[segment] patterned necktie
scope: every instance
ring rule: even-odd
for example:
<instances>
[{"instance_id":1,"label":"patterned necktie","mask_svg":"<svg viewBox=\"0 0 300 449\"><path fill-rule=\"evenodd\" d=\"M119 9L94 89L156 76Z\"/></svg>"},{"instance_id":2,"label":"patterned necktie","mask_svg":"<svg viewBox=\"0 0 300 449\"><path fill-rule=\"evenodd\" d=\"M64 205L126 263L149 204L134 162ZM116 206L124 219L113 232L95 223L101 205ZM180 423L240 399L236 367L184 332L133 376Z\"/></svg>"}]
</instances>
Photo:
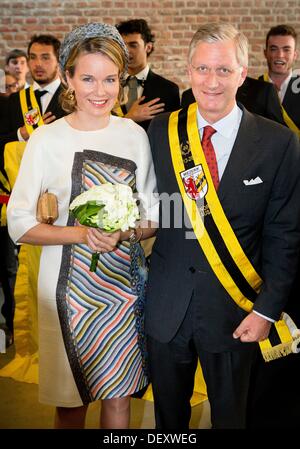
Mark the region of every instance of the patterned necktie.
<instances>
[{"instance_id":1,"label":"patterned necktie","mask_svg":"<svg viewBox=\"0 0 300 449\"><path fill-rule=\"evenodd\" d=\"M213 127L209 126L205 126L204 129L201 143L202 145L203 151L206 159L216 191L219 185L219 177L218 168L215 151L211 141L211 137L216 131Z\"/></svg>"},{"instance_id":2,"label":"patterned necktie","mask_svg":"<svg viewBox=\"0 0 300 449\"><path fill-rule=\"evenodd\" d=\"M128 88L128 100L126 106L127 111L129 111L132 105L137 99L138 98L137 93L138 82L136 77L134 76L133 76L129 78L127 82Z\"/></svg>"}]
</instances>

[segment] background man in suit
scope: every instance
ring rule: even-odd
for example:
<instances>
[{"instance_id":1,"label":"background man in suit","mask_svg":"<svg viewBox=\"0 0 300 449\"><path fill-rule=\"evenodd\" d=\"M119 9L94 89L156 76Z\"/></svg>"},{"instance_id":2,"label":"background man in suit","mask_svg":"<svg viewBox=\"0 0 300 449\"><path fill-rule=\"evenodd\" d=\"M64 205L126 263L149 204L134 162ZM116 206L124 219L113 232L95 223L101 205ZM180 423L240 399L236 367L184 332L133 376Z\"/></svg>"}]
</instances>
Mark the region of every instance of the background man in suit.
<instances>
[{"instance_id":1,"label":"background man in suit","mask_svg":"<svg viewBox=\"0 0 300 449\"><path fill-rule=\"evenodd\" d=\"M26 77L29 71L27 57L26 53L22 50L18 49L13 49L15 50L10 51L6 57L6 61L5 70L17 78L18 82L20 88L28 87L29 85L26 80Z\"/></svg>"},{"instance_id":2,"label":"background man in suit","mask_svg":"<svg viewBox=\"0 0 300 449\"><path fill-rule=\"evenodd\" d=\"M60 41L52 35L34 35L28 45L28 62L31 75L34 81L33 88L41 109L43 116L43 120L45 124L50 123L56 119L65 115L58 102L59 95L61 90L61 82L59 77L58 56ZM7 104L5 118L0 124L0 145L2 149L6 143L14 141L27 141L29 137L24 121L20 103L19 93L15 93L10 96ZM42 95L39 100L39 91Z\"/></svg>"},{"instance_id":3,"label":"background man in suit","mask_svg":"<svg viewBox=\"0 0 300 449\"><path fill-rule=\"evenodd\" d=\"M60 41L52 35L36 35L31 38L28 47L28 58L31 75L34 81L33 86L34 93L40 108L44 124L50 123L56 119L61 117L65 114L59 104L58 100L61 89L61 82L59 77L58 56ZM1 162L0 166L2 174L6 176L3 164L3 157L5 145L12 142L17 142L17 145L22 145L22 151L24 151L24 146L29 137L25 123L20 101L19 91L10 95L4 104L1 112L0 129L0 146ZM13 339L14 303L13 295L6 295L4 304L2 310L11 339ZM14 162L13 171L17 173L18 167L17 158L11 157ZM24 296L26 296L26 284L27 280L19 281L24 290ZM9 255L10 243L9 237L6 246L6 259ZM18 153L17 147L13 146L10 150L14 155ZM14 283L9 275L9 282L12 286ZM24 92L28 92L29 86ZM7 268L7 274L11 271ZM22 271L19 264L20 273Z\"/></svg>"},{"instance_id":4,"label":"background man in suit","mask_svg":"<svg viewBox=\"0 0 300 449\"><path fill-rule=\"evenodd\" d=\"M284 124L280 103L275 89L273 85L262 80L258 80L247 76L243 84L237 89L236 100L241 103L249 111L278 122L279 123ZM185 107L194 102L195 98L191 88L183 92L182 96L181 107Z\"/></svg>"},{"instance_id":5,"label":"background man in suit","mask_svg":"<svg viewBox=\"0 0 300 449\"><path fill-rule=\"evenodd\" d=\"M271 363L265 364L260 354L258 354L254 366L249 401L247 426L251 428L274 429L298 428L299 420L300 387L299 383L300 375L300 354L295 354L286 358L276 360ZM299 105L300 96L298 92L300 88L300 78L293 75L292 68L297 56L296 48L297 38L296 31L289 25L279 25L270 29L267 35L265 54L268 64L268 76L278 90L278 94L284 108L298 128L300 124L300 112ZM298 264L297 274L285 310L294 320L298 328L300 328L300 307L299 303L300 281L300 265Z\"/></svg>"},{"instance_id":6,"label":"background man in suit","mask_svg":"<svg viewBox=\"0 0 300 449\"><path fill-rule=\"evenodd\" d=\"M299 106L300 94L300 80L299 73L293 73L293 67L298 55L297 48L297 34L293 27L288 25L278 25L271 28L267 34L266 41L266 47L264 51L268 66L268 72L260 78L273 83L276 88L281 103L288 117L284 116L286 124L300 135L300 110ZM290 121L291 119L297 129L293 129L293 126Z\"/></svg>"},{"instance_id":7,"label":"background man in suit","mask_svg":"<svg viewBox=\"0 0 300 449\"><path fill-rule=\"evenodd\" d=\"M189 107L189 114L184 110L171 114L164 114L152 120L148 133L152 149L159 194L163 194L160 210L160 225L152 252L146 303L146 331L157 428L187 428L191 414L189 402L193 388L194 375L198 357L202 367L211 408L211 419L213 428L244 428L246 423L246 406L252 360L258 346L257 342L267 338L273 321L278 320L284 307L296 270L300 232L300 148L296 135L286 128L274 122L250 113L242 106L237 106L235 98L237 90L246 77L248 60L247 37L227 23L201 25L195 34L189 47L188 72L197 105ZM179 192L191 222L182 218L182 225L178 227L178 215L182 205L179 201L167 221L164 198ZM245 281L247 276L236 255L243 257L255 277L259 275L260 290L249 281L242 286L240 275ZM191 191L183 186L193 178L195 172L199 173ZM229 234L238 245L237 254L227 238ZM254 307L244 307L250 296ZM215 131L210 140L207 131ZM201 217L194 226L196 214ZM192 162L201 157L197 166ZM199 200L204 194L203 205ZM251 284L253 290L247 290Z\"/></svg>"},{"instance_id":8,"label":"background man in suit","mask_svg":"<svg viewBox=\"0 0 300 449\"><path fill-rule=\"evenodd\" d=\"M179 87L171 81L157 74L151 70L148 64L148 58L154 49L155 38L146 21L142 19L134 19L118 23L116 27L122 36L127 46L129 53L128 76L125 82L124 88L125 92L129 97L130 103L126 105L122 108L126 116L134 120L145 129L147 129L152 118L163 111L174 111L180 107ZM135 99L129 95L131 79L136 83L137 91Z\"/></svg>"}]
</instances>

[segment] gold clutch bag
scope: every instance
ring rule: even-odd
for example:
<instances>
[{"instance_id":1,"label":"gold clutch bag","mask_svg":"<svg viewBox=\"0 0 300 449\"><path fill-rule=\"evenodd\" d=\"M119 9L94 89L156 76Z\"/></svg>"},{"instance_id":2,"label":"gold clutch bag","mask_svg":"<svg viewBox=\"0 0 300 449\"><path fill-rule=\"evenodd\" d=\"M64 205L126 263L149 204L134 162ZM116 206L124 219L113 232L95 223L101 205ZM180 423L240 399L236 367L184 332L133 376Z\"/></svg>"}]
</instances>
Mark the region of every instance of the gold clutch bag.
<instances>
[{"instance_id":1,"label":"gold clutch bag","mask_svg":"<svg viewBox=\"0 0 300 449\"><path fill-rule=\"evenodd\" d=\"M58 204L56 195L52 193L46 192L39 197L39 198L37 206L37 213L36 217L37 219L40 223L53 224L56 220L58 217Z\"/></svg>"}]
</instances>

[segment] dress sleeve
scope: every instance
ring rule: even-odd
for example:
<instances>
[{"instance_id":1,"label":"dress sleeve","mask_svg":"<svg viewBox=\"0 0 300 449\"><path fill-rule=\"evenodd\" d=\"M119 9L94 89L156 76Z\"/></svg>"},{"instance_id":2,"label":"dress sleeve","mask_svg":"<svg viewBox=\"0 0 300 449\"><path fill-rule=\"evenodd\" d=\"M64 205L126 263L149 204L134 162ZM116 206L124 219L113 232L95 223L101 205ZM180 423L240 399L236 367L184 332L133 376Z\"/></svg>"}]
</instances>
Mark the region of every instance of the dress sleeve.
<instances>
[{"instance_id":1,"label":"dress sleeve","mask_svg":"<svg viewBox=\"0 0 300 449\"><path fill-rule=\"evenodd\" d=\"M43 168L42 147L44 139L42 136L41 129L38 128L31 136L26 146L16 181L11 194L7 210L7 218L9 234L15 243L29 230L38 224L36 217L36 209L38 199L42 190Z\"/></svg>"},{"instance_id":2,"label":"dress sleeve","mask_svg":"<svg viewBox=\"0 0 300 449\"><path fill-rule=\"evenodd\" d=\"M136 184L140 203L139 208L140 208L141 220L149 220L157 224L159 220L159 201L157 191L156 179L150 146L147 134L144 131L141 136L139 149L138 150L136 162L137 166L136 175Z\"/></svg>"}]
</instances>

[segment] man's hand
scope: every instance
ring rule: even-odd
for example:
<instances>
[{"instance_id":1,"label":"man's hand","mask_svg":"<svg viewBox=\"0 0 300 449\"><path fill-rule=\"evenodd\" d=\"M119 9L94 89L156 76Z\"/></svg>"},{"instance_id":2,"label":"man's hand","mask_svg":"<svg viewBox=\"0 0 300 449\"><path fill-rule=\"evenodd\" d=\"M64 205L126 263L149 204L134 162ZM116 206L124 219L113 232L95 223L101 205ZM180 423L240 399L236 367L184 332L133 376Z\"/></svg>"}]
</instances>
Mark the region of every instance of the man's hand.
<instances>
[{"instance_id":1,"label":"man's hand","mask_svg":"<svg viewBox=\"0 0 300 449\"><path fill-rule=\"evenodd\" d=\"M50 112L45 113L42 117L44 122L44 124L48 124L56 120L56 116L52 114L52 112L48 111Z\"/></svg>"},{"instance_id":2,"label":"man's hand","mask_svg":"<svg viewBox=\"0 0 300 449\"><path fill-rule=\"evenodd\" d=\"M49 111L42 116L44 124L48 124L52 122L56 119L56 116L52 114L53 113ZM24 126L20 128L20 133L25 142L26 141L29 139L29 135L27 131L25 124Z\"/></svg>"},{"instance_id":3,"label":"man's hand","mask_svg":"<svg viewBox=\"0 0 300 449\"><path fill-rule=\"evenodd\" d=\"M29 135L27 131L25 124L24 126L20 128L20 133L22 137L25 140L23 141L27 141L29 139Z\"/></svg>"},{"instance_id":4,"label":"man's hand","mask_svg":"<svg viewBox=\"0 0 300 449\"><path fill-rule=\"evenodd\" d=\"M239 338L241 342L258 342L263 340L267 338L269 334L272 323L264 318L258 315L253 312L251 312L241 323L236 329L233 334L233 338Z\"/></svg>"},{"instance_id":5,"label":"man's hand","mask_svg":"<svg viewBox=\"0 0 300 449\"><path fill-rule=\"evenodd\" d=\"M142 96L132 104L131 108L125 116L125 117L130 118L136 122L142 122L140 121L150 120L156 115L162 112L164 112L164 108L165 104L163 103L158 103L160 100L160 98L156 98L145 103L140 104L145 98L145 96Z\"/></svg>"}]
</instances>

